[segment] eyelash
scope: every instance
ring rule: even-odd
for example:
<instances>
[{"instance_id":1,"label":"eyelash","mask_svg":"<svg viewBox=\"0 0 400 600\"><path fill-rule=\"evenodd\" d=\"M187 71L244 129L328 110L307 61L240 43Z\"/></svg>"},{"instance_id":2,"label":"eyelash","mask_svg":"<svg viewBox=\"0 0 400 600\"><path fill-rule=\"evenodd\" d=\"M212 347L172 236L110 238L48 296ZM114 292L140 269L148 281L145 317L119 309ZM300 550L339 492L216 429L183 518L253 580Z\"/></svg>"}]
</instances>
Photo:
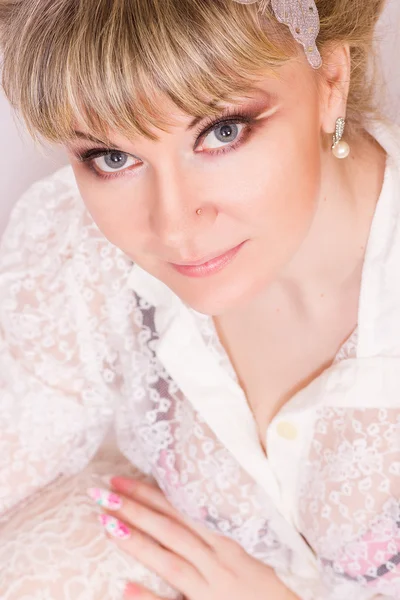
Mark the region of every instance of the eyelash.
<instances>
[{"instance_id":1,"label":"eyelash","mask_svg":"<svg viewBox=\"0 0 400 600\"><path fill-rule=\"evenodd\" d=\"M234 112L230 112L229 110L217 119L210 118L196 130L196 140L195 147L197 147L199 140L215 129L224 125L235 124L239 123L246 124L245 132L241 134L239 139L231 144L211 152L212 155L220 155L238 149L242 144L246 142L253 130L255 114L243 111L239 109ZM98 177L105 180L123 176L128 169L122 170L114 174L108 175L100 174L98 170L94 167L94 159L104 156L113 152L118 152L122 154L128 154L117 149L109 148L94 148L76 155L79 162L85 163L90 170Z\"/></svg>"}]
</instances>

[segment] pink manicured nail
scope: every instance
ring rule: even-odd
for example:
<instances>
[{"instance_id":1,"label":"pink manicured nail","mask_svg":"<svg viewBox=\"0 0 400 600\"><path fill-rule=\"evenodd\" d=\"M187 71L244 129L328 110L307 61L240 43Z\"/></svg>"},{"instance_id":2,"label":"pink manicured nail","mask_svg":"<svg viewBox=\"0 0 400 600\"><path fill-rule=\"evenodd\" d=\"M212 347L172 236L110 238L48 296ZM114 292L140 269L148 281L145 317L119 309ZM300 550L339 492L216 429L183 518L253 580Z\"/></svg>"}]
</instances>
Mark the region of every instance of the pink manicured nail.
<instances>
[{"instance_id":1,"label":"pink manicured nail","mask_svg":"<svg viewBox=\"0 0 400 600\"><path fill-rule=\"evenodd\" d=\"M99 515L99 519L101 523L108 533L112 536L116 538L122 539L126 539L130 537L131 533L128 527L123 523L114 517L106 514Z\"/></svg>"},{"instance_id":2,"label":"pink manicured nail","mask_svg":"<svg viewBox=\"0 0 400 600\"><path fill-rule=\"evenodd\" d=\"M125 588L124 591L124 597L137 597L142 591L142 587L133 583L128 583Z\"/></svg>"},{"instance_id":3,"label":"pink manicured nail","mask_svg":"<svg viewBox=\"0 0 400 600\"><path fill-rule=\"evenodd\" d=\"M99 505L108 509L113 510L119 510L122 506L122 501L120 497L116 494L105 489L99 488L89 488L87 491L88 496Z\"/></svg>"}]
</instances>

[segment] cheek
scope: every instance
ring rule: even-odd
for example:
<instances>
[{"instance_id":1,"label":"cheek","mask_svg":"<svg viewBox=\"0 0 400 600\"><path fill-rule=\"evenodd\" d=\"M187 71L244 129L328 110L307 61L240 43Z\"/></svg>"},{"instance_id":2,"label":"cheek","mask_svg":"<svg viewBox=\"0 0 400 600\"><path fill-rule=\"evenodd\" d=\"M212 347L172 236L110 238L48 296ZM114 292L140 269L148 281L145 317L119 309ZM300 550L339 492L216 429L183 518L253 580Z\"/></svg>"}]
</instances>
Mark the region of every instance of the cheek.
<instances>
[{"instance_id":1,"label":"cheek","mask_svg":"<svg viewBox=\"0 0 400 600\"><path fill-rule=\"evenodd\" d=\"M287 144L285 151L281 156L279 176L276 180L275 187L278 201L275 205L278 223L282 220L295 229L304 227L305 222L311 219L315 211L321 188L321 153L319 132L310 132L293 138L291 142Z\"/></svg>"},{"instance_id":2,"label":"cheek","mask_svg":"<svg viewBox=\"0 0 400 600\"><path fill-rule=\"evenodd\" d=\"M280 243L296 243L297 238L303 236L310 226L315 212L319 196L321 183L321 167L319 163L319 155L309 156L300 155L296 156L286 164L282 161L280 171L275 170L275 176L271 175L272 183L266 182L265 188L270 191L264 197L264 222L271 240L279 237Z\"/></svg>"},{"instance_id":3,"label":"cheek","mask_svg":"<svg viewBox=\"0 0 400 600\"><path fill-rule=\"evenodd\" d=\"M317 130L310 134L300 130L294 135L295 127L278 124L276 130L269 130L268 140L258 148L257 160L253 160L247 171L251 176L244 176L236 181L237 216L244 224L248 224L256 236L264 236L266 243L276 248L280 246L296 246L310 225L315 211L320 192L321 182L321 162L320 139Z\"/></svg>"},{"instance_id":4,"label":"cheek","mask_svg":"<svg viewBox=\"0 0 400 600\"><path fill-rule=\"evenodd\" d=\"M134 238L138 243L146 229L145 217L132 200L132 191L131 186L127 185L126 190L117 182L114 187L112 182L99 182L89 173L83 172L81 167L72 164L80 193L86 207L96 225L107 239L122 250L129 254Z\"/></svg>"}]
</instances>

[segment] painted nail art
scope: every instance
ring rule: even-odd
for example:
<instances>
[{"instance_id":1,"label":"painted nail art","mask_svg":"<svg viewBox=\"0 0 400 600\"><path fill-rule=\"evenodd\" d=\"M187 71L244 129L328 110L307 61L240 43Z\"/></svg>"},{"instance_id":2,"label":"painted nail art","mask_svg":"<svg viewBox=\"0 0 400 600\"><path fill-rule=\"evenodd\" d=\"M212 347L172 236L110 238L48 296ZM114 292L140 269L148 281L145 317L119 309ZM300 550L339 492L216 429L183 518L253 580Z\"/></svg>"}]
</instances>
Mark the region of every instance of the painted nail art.
<instances>
[{"instance_id":1,"label":"painted nail art","mask_svg":"<svg viewBox=\"0 0 400 600\"><path fill-rule=\"evenodd\" d=\"M120 497L116 494L105 489L99 488L89 488L87 491L88 496L99 505L108 509L113 510L119 510L122 506L122 501Z\"/></svg>"},{"instance_id":2,"label":"painted nail art","mask_svg":"<svg viewBox=\"0 0 400 600\"><path fill-rule=\"evenodd\" d=\"M127 526L123 523L114 517L104 514L99 515L99 519L101 523L106 530L111 536L121 539L126 539L130 537L131 533Z\"/></svg>"}]
</instances>

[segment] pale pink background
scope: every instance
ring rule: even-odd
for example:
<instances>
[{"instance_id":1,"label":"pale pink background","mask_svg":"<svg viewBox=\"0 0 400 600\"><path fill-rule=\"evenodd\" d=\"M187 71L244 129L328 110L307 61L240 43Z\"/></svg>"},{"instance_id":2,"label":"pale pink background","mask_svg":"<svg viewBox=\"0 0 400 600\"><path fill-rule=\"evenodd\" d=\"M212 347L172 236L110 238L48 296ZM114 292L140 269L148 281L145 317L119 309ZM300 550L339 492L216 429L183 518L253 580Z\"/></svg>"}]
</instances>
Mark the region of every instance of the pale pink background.
<instances>
[{"instance_id":1,"label":"pale pink background","mask_svg":"<svg viewBox=\"0 0 400 600\"><path fill-rule=\"evenodd\" d=\"M10 108L0 90L0 154L3 158L0 162L0 236L3 231L13 204L24 189L33 181L54 170L67 162L65 155L61 148L49 147L39 151L26 135L21 124L17 127ZM382 41L381 46L385 78L387 85L387 112L400 123L400 69L398 61L400 54L400 0L388 0L388 4L380 23L379 36Z\"/></svg>"}]
</instances>

